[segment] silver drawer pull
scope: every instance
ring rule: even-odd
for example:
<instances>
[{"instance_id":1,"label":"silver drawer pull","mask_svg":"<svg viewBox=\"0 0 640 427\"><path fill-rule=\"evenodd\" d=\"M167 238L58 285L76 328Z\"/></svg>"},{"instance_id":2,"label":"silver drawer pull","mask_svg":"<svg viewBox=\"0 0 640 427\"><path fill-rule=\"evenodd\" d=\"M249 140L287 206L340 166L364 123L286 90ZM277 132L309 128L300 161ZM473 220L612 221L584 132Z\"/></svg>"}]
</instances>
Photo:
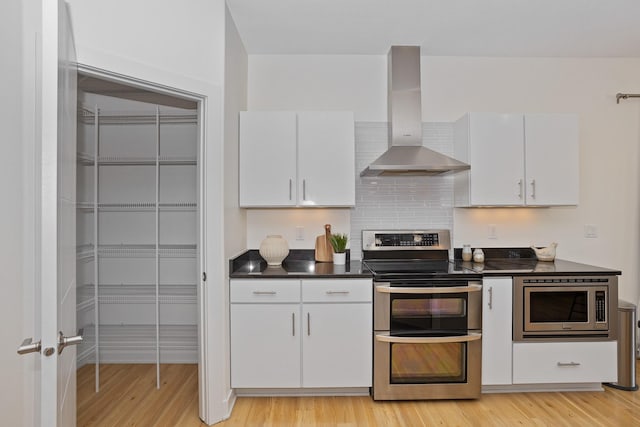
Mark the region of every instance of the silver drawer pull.
<instances>
[{"instance_id":1,"label":"silver drawer pull","mask_svg":"<svg viewBox=\"0 0 640 427\"><path fill-rule=\"evenodd\" d=\"M253 294L258 295L276 295L276 291L253 291Z\"/></svg>"},{"instance_id":2,"label":"silver drawer pull","mask_svg":"<svg viewBox=\"0 0 640 427\"><path fill-rule=\"evenodd\" d=\"M327 293L325 294L330 295L342 294L346 295L350 293L350 291L343 290L339 291L335 291L329 290L325 292Z\"/></svg>"},{"instance_id":3,"label":"silver drawer pull","mask_svg":"<svg viewBox=\"0 0 640 427\"><path fill-rule=\"evenodd\" d=\"M571 367L580 366L581 364L577 362L573 362L573 361L571 362L557 362L557 366L560 367Z\"/></svg>"}]
</instances>

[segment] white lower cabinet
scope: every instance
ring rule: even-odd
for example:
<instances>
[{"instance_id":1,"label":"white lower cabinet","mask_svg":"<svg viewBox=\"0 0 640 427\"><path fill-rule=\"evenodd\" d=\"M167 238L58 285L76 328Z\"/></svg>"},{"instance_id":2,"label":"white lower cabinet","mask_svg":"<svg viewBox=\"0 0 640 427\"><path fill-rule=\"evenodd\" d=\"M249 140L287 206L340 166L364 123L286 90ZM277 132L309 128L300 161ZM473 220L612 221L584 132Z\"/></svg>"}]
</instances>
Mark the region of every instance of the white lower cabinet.
<instances>
[{"instance_id":1,"label":"white lower cabinet","mask_svg":"<svg viewBox=\"0 0 640 427\"><path fill-rule=\"evenodd\" d=\"M617 341L608 341L604 342L570 342L548 343L513 343L513 384L566 383L613 382L617 381Z\"/></svg>"},{"instance_id":2,"label":"white lower cabinet","mask_svg":"<svg viewBox=\"0 0 640 427\"><path fill-rule=\"evenodd\" d=\"M491 277L483 279L483 304L482 321L483 325L482 350L482 385L507 385L512 384L512 277Z\"/></svg>"},{"instance_id":3,"label":"white lower cabinet","mask_svg":"<svg viewBox=\"0 0 640 427\"><path fill-rule=\"evenodd\" d=\"M283 388L300 387L300 330L299 325L300 309L298 304L232 304L231 311L231 383L234 388Z\"/></svg>"},{"instance_id":4,"label":"white lower cabinet","mask_svg":"<svg viewBox=\"0 0 640 427\"><path fill-rule=\"evenodd\" d=\"M234 279L230 281L231 309L231 388L320 388L371 387L372 365L372 284L371 279L313 279L305 280L283 279L279 280L259 279L250 280Z\"/></svg>"},{"instance_id":5,"label":"white lower cabinet","mask_svg":"<svg viewBox=\"0 0 640 427\"><path fill-rule=\"evenodd\" d=\"M307 324L303 330L302 360L303 359L302 387L370 387L372 375L372 316L370 304L354 303L346 304L303 304L303 322Z\"/></svg>"}]
</instances>

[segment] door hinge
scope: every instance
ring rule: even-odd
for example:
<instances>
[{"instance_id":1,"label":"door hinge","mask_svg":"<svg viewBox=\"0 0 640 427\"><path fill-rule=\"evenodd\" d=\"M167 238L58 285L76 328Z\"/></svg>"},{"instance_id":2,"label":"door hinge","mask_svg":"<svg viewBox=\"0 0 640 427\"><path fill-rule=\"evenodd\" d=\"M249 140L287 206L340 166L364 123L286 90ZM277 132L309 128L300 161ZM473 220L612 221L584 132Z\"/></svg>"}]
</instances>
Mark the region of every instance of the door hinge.
<instances>
[{"instance_id":1,"label":"door hinge","mask_svg":"<svg viewBox=\"0 0 640 427\"><path fill-rule=\"evenodd\" d=\"M206 282L207 278L206 272L203 272L202 275L202 281L205 282Z\"/></svg>"}]
</instances>

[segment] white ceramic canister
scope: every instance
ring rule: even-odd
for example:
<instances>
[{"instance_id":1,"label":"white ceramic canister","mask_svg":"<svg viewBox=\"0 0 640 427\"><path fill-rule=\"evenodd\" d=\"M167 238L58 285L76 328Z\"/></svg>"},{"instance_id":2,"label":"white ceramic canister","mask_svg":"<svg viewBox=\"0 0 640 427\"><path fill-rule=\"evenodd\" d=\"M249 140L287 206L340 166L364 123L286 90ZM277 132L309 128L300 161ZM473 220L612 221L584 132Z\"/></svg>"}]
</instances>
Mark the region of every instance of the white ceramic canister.
<instances>
[{"instance_id":1,"label":"white ceramic canister","mask_svg":"<svg viewBox=\"0 0 640 427\"><path fill-rule=\"evenodd\" d=\"M483 263L485 258L483 250L479 248L478 248L474 250L473 255L473 261L477 263Z\"/></svg>"},{"instance_id":2,"label":"white ceramic canister","mask_svg":"<svg viewBox=\"0 0 640 427\"><path fill-rule=\"evenodd\" d=\"M260 243L259 253L267 262L268 266L280 266L282 262L287 256L289 253L289 249L287 241L280 235L269 235Z\"/></svg>"},{"instance_id":3,"label":"white ceramic canister","mask_svg":"<svg viewBox=\"0 0 640 427\"><path fill-rule=\"evenodd\" d=\"M473 257L470 245L469 244L465 244L464 246L463 244L462 255L462 260L465 261L471 261Z\"/></svg>"}]
</instances>

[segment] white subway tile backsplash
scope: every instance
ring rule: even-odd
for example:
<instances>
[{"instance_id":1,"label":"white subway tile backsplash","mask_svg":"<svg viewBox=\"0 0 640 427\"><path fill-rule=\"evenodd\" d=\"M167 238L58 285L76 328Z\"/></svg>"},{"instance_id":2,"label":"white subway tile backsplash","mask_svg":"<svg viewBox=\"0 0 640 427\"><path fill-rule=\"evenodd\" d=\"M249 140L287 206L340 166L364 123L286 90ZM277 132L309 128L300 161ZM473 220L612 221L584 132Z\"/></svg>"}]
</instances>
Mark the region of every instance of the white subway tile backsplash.
<instances>
[{"instance_id":1,"label":"white subway tile backsplash","mask_svg":"<svg viewBox=\"0 0 640 427\"><path fill-rule=\"evenodd\" d=\"M361 178L358 174L388 149L388 123L372 122L356 122L355 129L356 161L356 206L351 211L351 255L353 259L361 259L361 230L366 229L398 229L453 228L453 180L452 176ZM453 155L453 127L451 123L423 123L423 145L446 155Z\"/></svg>"}]
</instances>

